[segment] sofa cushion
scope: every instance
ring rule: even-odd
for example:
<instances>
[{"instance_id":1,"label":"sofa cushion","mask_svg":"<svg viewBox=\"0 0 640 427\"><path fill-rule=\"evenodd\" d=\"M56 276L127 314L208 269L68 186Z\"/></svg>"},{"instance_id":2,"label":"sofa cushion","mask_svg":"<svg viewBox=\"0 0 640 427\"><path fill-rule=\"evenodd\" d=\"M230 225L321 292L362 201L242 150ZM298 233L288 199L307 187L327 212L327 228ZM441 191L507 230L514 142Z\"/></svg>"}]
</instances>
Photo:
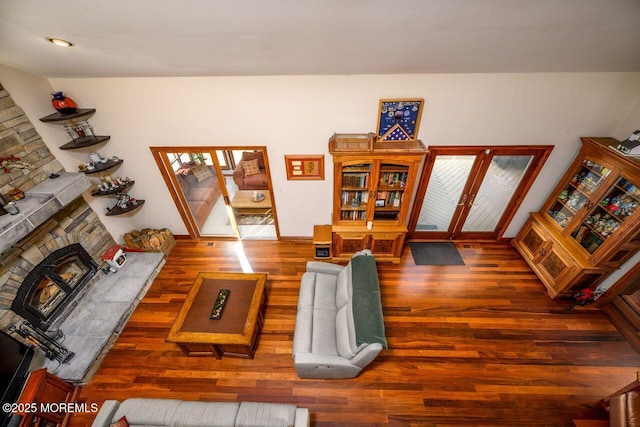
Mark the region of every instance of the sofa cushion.
<instances>
[{"instance_id":1,"label":"sofa cushion","mask_svg":"<svg viewBox=\"0 0 640 427\"><path fill-rule=\"evenodd\" d=\"M316 275L315 282L315 288L313 306L316 309L323 309L336 311L336 277L335 275L320 273L313 273Z\"/></svg>"},{"instance_id":2,"label":"sofa cushion","mask_svg":"<svg viewBox=\"0 0 640 427\"><path fill-rule=\"evenodd\" d=\"M312 351L311 350L313 323L313 302L315 290L315 281L316 273L305 272L302 277L301 281L297 307L296 320L293 343L293 356L300 352L304 353Z\"/></svg>"},{"instance_id":3,"label":"sofa cushion","mask_svg":"<svg viewBox=\"0 0 640 427\"><path fill-rule=\"evenodd\" d=\"M231 426L235 424L240 404L237 402L211 402L189 401L183 401L178 407L175 412L172 422L172 427L197 427L201 426L220 427Z\"/></svg>"},{"instance_id":4,"label":"sofa cushion","mask_svg":"<svg viewBox=\"0 0 640 427\"><path fill-rule=\"evenodd\" d=\"M240 427L284 427L293 426L295 422L296 410L296 406L288 404L261 403L255 402L242 402L236 418L235 426Z\"/></svg>"},{"instance_id":5,"label":"sofa cushion","mask_svg":"<svg viewBox=\"0 0 640 427\"><path fill-rule=\"evenodd\" d=\"M190 177L194 179L195 181L195 178L189 173L189 175L185 175L179 174L181 175L176 175L176 178L182 190L186 197L188 197L187 195L190 189L190 184L188 179L186 178Z\"/></svg>"},{"instance_id":6,"label":"sofa cushion","mask_svg":"<svg viewBox=\"0 0 640 427\"><path fill-rule=\"evenodd\" d=\"M245 186L244 190L268 189L268 184L266 179L266 175L264 172L260 172L260 173L244 177L244 181L243 182Z\"/></svg>"},{"instance_id":7,"label":"sofa cushion","mask_svg":"<svg viewBox=\"0 0 640 427\"><path fill-rule=\"evenodd\" d=\"M335 324L336 310L326 310L314 308L313 313L312 339L311 348L311 353L337 355L336 344L336 329Z\"/></svg>"},{"instance_id":8,"label":"sofa cushion","mask_svg":"<svg viewBox=\"0 0 640 427\"><path fill-rule=\"evenodd\" d=\"M139 425L169 426L175 411L182 401L173 399L159 399L131 398L122 402L118 408L113 418L115 420L119 419L126 415L128 423L132 426Z\"/></svg>"},{"instance_id":9,"label":"sofa cushion","mask_svg":"<svg viewBox=\"0 0 640 427\"><path fill-rule=\"evenodd\" d=\"M359 346L356 343L356 336L353 318L352 308L351 304L346 304L336 312L336 348L339 355L345 358L350 359L356 355L368 343L364 343Z\"/></svg>"},{"instance_id":10,"label":"sofa cushion","mask_svg":"<svg viewBox=\"0 0 640 427\"><path fill-rule=\"evenodd\" d=\"M242 163L243 169L244 169L245 177L248 176L259 174L260 172L259 164L257 159L253 159L255 160L246 161Z\"/></svg>"},{"instance_id":11,"label":"sofa cushion","mask_svg":"<svg viewBox=\"0 0 640 427\"><path fill-rule=\"evenodd\" d=\"M265 164L263 155L262 151L247 152L245 151L242 155L241 159L241 163L243 162L252 160L257 159L258 161L258 165L260 169L264 169L265 168Z\"/></svg>"},{"instance_id":12,"label":"sofa cushion","mask_svg":"<svg viewBox=\"0 0 640 427\"><path fill-rule=\"evenodd\" d=\"M338 309L342 307L351 301L352 294L351 283L351 266L350 262L347 266L340 271L337 276L335 298L335 304Z\"/></svg>"},{"instance_id":13,"label":"sofa cushion","mask_svg":"<svg viewBox=\"0 0 640 427\"><path fill-rule=\"evenodd\" d=\"M194 187L190 189L188 196L188 201L192 202L193 201L214 202L219 196L217 189L217 187Z\"/></svg>"},{"instance_id":14,"label":"sofa cushion","mask_svg":"<svg viewBox=\"0 0 640 427\"><path fill-rule=\"evenodd\" d=\"M192 172L198 182L201 182L208 178L212 177L214 175L213 174L210 168L206 165L198 165L192 168Z\"/></svg>"},{"instance_id":15,"label":"sofa cushion","mask_svg":"<svg viewBox=\"0 0 640 427\"><path fill-rule=\"evenodd\" d=\"M313 308L315 295L316 273L307 272L303 273L300 285L300 289L298 299L298 308Z\"/></svg>"}]
</instances>

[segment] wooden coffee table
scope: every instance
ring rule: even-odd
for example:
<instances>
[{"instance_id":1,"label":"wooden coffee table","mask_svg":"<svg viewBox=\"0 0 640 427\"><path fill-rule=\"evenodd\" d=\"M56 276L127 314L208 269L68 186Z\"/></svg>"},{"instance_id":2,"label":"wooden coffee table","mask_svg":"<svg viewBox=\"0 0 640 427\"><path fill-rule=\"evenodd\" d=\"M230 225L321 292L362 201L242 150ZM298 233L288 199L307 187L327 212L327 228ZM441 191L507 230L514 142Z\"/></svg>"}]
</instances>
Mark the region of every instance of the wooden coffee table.
<instances>
[{"instance_id":1,"label":"wooden coffee table","mask_svg":"<svg viewBox=\"0 0 640 427\"><path fill-rule=\"evenodd\" d=\"M272 220L272 204L270 194L268 190L259 190L263 193L264 197L261 201L257 202L253 201L253 197L254 191L243 190L245 191L237 191L233 197L231 203L236 219L237 223L242 224L242 216L254 216L261 217L264 225L265 224Z\"/></svg>"},{"instance_id":2,"label":"wooden coffee table","mask_svg":"<svg viewBox=\"0 0 640 427\"><path fill-rule=\"evenodd\" d=\"M265 286L267 275L259 273L199 273L165 341L176 343L187 356L213 356L219 359L226 356L253 358L264 321L264 312L266 305ZM230 291L219 319L209 319L218 294L222 288Z\"/></svg>"}]
</instances>

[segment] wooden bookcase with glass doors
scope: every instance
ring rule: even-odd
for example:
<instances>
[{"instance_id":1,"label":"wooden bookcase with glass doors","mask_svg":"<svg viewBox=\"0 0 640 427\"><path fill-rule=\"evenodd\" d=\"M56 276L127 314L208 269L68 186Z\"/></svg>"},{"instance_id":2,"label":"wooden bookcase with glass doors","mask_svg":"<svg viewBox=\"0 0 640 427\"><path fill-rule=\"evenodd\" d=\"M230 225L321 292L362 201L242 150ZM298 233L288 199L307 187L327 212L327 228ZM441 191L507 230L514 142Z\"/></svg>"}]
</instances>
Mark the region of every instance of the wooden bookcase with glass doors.
<instances>
[{"instance_id":1,"label":"wooden bookcase with glass doors","mask_svg":"<svg viewBox=\"0 0 640 427\"><path fill-rule=\"evenodd\" d=\"M622 155L615 148L618 144L617 140L610 138L581 138L582 144L581 150L540 211L532 214L512 243L543 282L551 298L570 297L584 288L595 289L600 282L637 252L640 247L640 159Z\"/></svg>"},{"instance_id":2,"label":"wooden bookcase with glass doors","mask_svg":"<svg viewBox=\"0 0 640 427\"><path fill-rule=\"evenodd\" d=\"M333 247L333 257L337 259L349 259L358 251L369 248L377 259L399 263L407 230L406 222L420 163L426 152L424 145L419 141L383 144L374 144L372 151L354 152L334 151L330 143L330 151L333 157L334 167L334 193L332 227Z\"/></svg>"}]
</instances>

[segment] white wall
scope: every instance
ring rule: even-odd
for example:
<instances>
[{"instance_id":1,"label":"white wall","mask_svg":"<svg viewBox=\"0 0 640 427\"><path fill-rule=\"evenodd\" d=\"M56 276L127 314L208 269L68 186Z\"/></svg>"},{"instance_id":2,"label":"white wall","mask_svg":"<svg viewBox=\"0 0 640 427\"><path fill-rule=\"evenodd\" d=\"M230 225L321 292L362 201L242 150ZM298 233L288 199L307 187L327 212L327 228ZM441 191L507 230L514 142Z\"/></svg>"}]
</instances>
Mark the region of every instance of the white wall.
<instances>
[{"instance_id":1,"label":"white wall","mask_svg":"<svg viewBox=\"0 0 640 427\"><path fill-rule=\"evenodd\" d=\"M624 139L628 137L636 130L640 129L640 98L635 103L629 110L628 114L621 121L618 127L613 133L616 138L620 139ZM599 289L604 291L610 288L617 281L629 270L638 263L640 263L640 252L638 252L617 270L611 273L598 287Z\"/></svg>"},{"instance_id":2,"label":"white wall","mask_svg":"<svg viewBox=\"0 0 640 427\"><path fill-rule=\"evenodd\" d=\"M97 133L111 135L111 140L99 152L104 156L117 155L126 161L115 173L129 176L137 181L130 193L135 197L147 200L145 206L130 217L103 217L104 223L116 238L133 228L168 226L177 234L186 234L186 230L172 201L150 152L149 146L198 145L267 145L282 236L311 236L313 224L330 223L332 196L332 160L327 149L328 138L335 132L375 132L380 98L423 97L426 102L418 136L426 145L535 144L556 145L553 153L505 235L513 237L525 221L529 211L537 210L580 147L579 136L611 136L622 138L640 126L640 112L637 105L640 94L640 73L478 74L315 76L70 79L50 79L51 87L45 81L23 73L22 78L4 78L16 72L0 66L0 81L23 108L61 163L69 170L77 170L77 165L86 160L86 151L60 151L56 147L68 141L60 127L39 122L39 118L51 112L49 93L55 90L63 91L81 106L98 109L91 121ZM286 181L283 154L325 154L325 181ZM100 213L110 202L97 198L88 201Z\"/></svg>"}]
</instances>

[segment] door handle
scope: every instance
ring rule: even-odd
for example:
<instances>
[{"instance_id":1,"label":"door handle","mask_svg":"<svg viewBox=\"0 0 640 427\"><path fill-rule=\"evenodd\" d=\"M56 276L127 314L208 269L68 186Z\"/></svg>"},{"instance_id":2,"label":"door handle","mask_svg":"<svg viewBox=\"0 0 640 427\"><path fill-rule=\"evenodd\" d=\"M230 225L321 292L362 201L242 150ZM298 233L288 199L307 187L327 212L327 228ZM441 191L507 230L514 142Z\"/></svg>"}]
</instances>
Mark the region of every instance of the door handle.
<instances>
[{"instance_id":1,"label":"door handle","mask_svg":"<svg viewBox=\"0 0 640 427\"><path fill-rule=\"evenodd\" d=\"M547 251L547 249L545 248L541 248L539 252L540 256L542 256L546 255Z\"/></svg>"},{"instance_id":2,"label":"door handle","mask_svg":"<svg viewBox=\"0 0 640 427\"><path fill-rule=\"evenodd\" d=\"M475 200L476 194L472 194L469 200L468 205L469 207L474 206L474 202Z\"/></svg>"},{"instance_id":3,"label":"door handle","mask_svg":"<svg viewBox=\"0 0 640 427\"><path fill-rule=\"evenodd\" d=\"M466 202L468 195L466 194L464 194L461 200L459 204L458 202L458 206L463 206L467 203Z\"/></svg>"}]
</instances>

